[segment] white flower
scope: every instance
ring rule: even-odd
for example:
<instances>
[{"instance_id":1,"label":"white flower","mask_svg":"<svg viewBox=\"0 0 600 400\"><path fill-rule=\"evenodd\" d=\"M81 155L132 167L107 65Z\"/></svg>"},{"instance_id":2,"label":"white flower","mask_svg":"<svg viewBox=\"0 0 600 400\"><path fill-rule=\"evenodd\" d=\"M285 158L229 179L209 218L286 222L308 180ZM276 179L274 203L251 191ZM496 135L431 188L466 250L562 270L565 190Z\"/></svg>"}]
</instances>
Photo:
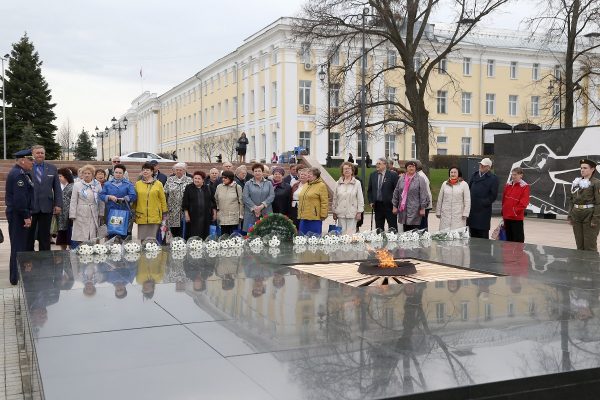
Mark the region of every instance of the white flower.
<instances>
[{"instance_id":1,"label":"white flower","mask_svg":"<svg viewBox=\"0 0 600 400\"><path fill-rule=\"evenodd\" d=\"M424 240L430 240L431 238L431 234L427 231L426 231L421 235L421 239Z\"/></svg>"},{"instance_id":2,"label":"white flower","mask_svg":"<svg viewBox=\"0 0 600 400\"><path fill-rule=\"evenodd\" d=\"M249 245L251 249L258 249L262 248L264 244L261 238L255 238L251 240L250 239Z\"/></svg>"},{"instance_id":3,"label":"white flower","mask_svg":"<svg viewBox=\"0 0 600 400\"><path fill-rule=\"evenodd\" d=\"M94 251L93 252L93 247L87 244L81 244L77 249L77 253L81 255L92 255Z\"/></svg>"},{"instance_id":4,"label":"white flower","mask_svg":"<svg viewBox=\"0 0 600 400\"><path fill-rule=\"evenodd\" d=\"M324 244L329 246L334 244L335 242L334 237L332 235L328 235L323 238Z\"/></svg>"},{"instance_id":5,"label":"white flower","mask_svg":"<svg viewBox=\"0 0 600 400\"><path fill-rule=\"evenodd\" d=\"M155 251L147 250L145 254L145 257L148 259L154 259L158 257L159 251L157 250Z\"/></svg>"},{"instance_id":6,"label":"white flower","mask_svg":"<svg viewBox=\"0 0 600 400\"><path fill-rule=\"evenodd\" d=\"M181 252L186 250L186 244L184 240L173 240L170 246L172 251L175 252Z\"/></svg>"},{"instance_id":7,"label":"white flower","mask_svg":"<svg viewBox=\"0 0 600 400\"><path fill-rule=\"evenodd\" d=\"M160 251L160 246L155 242L149 242L145 244L144 249L145 251L154 253Z\"/></svg>"},{"instance_id":8,"label":"white flower","mask_svg":"<svg viewBox=\"0 0 600 400\"><path fill-rule=\"evenodd\" d=\"M214 258L218 256L219 254L219 252L217 248L213 248L215 249L208 249L208 250L207 254L209 258Z\"/></svg>"},{"instance_id":9,"label":"white flower","mask_svg":"<svg viewBox=\"0 0 600 400\"><path fill-rule=\"evenodd\" d=\"M269 247L278 247L281 243L281 241L276 237L278 236L273 236L268 242Z\"/></svg>"},{"instance_id":10,"label":"white flower","mask_svg":"<svg viewBox=\"0 0 600 400\"><path fill-rule=\"evenodd\" d=\"M309 245L313 245L313 246L318 244L319 242L319 237L315 236L310 236L309 238L308 236L307 242Z\"/></svg>"},{"instance_id":11,"label":"white flower","mask_svg":"<svg viewBox=\"0 0 600 400\"><path fill-rule=\"evenodd\" d=\"M131 253L136 253L140 251L141 250L141 246L136 242L127 242L129 243L125 243L123 247L126 252Z\"/></svg>"},{"instance_id":12,"label":"white flower","mask_svg":"<svg viewBox=\"0 0 600 400\"><path fill-rule=\"evenodd\" d=\"M319 237L318 240L318 245L324 245L326 244L325 239L324 237Z\"/></svg>"},{"instance_id":13,"label":"white flower","mask_svg":"<svg viewBox=\"0 0 600 400\"><path fill-rule=\"evenodd\" d=\"M398 235L396 233L392 232L386 232L385 235L388 241L396 241L398 239Z\"/></svg>"},{"instance_id":14,"label":"white flower","mask_svg":"<svg viewBox=\"0 0 600 400\"><path fill-rule=\"evenodd\" d=\"M300 245L296 244L298 245L294 245L294 251L296 254L300 254L306 251L306 246L304 245Z\"/></svg>"},{"instance_id":15,"label":"white flower","mask_svg":"<svg viewBox=\"0 0 600 400\"><path fill-rule=\"evenodd\" d=\"M117 243L112 243L109 247L109 251L112 255L113 254L121 253L122 248L121 244Z\"/></svg>"},{"instance_id":16,"label":"white flower","mask_svg":"<svg viewBox=\"0 0 600 400\"><path fill-rule=\"evenodd\" d=\"M139 252L128 252L124 255L124 259L129 262L135 262L139 260L140 256Z\"/></svg>"},{"instance_id":17,"label":"white flower","mask_svg":"<svg viewBox=\"0 0 600 400\"><path fill-rule=\"evenodd\" d=\"M93 257L93 261L94 263L98 263L105 262L108 258L109 257L105 254L95 254Z\"/></svg>"},{"instance_id":18,"label":"white flower","mask_svg":"<svg viewBox=\"0 0 600 400\"><path fill-rule=\"evenodd\" d=\"M293 237L293 243L296 245L305 245L307 242L307 238L304 236L300 235Z\"/></svg>"},{"instance_id":19,"label":"white flower","mask_svg":"<svg viewBox=\"0 0 600 400\"><path fill-rule=\"evenodd\" d=\"M94 254L106 254L108 251L107 247L105 245L101 244L96 244L94 245L93 246L93 250Z\"/></svg>"},{"instance_id":20,"label":"white flower","mask_svg":"<svg viewBox=\"0 0 600 400\"><path fill-rule=\"evenodd\" d=\"M198 251L202 249L203 247L203 242L200 240L191 240L187 244L191 251Z\"/></svg>"},{"instance_id":21,"label":"white flower","mask_svg":"<svg viewBox=\"0 0 600 400\"><path fill-rule=\"evenodd\" d=\"M119 252L117 253L112 253L109 255L109 259L114 262L116 262L121 261L122 257L121 253Z\"/></svg>"},{"instance_id":22,"label":"white flower","mask_svg":"<svg viewBox=\"0 0 600 400\"><path fill-rule=\"evenodd\" d=\"M181 260L185 258L186 254L186 252L184 251L172 251L171 254L172 258L176 260Z\"/></svg>"},{"instance_id":23,"label":"white flower","mask_svg":"<svg viewBox=\"0 0 600 400\"><path fill-rule=\"evenodd\" d=\"M270 255L274 258L275 258L279 255L281 250L280 249L275 247L270 247L268 251Z\"/></svg>"},{"instance_id":24,"label":"white flower","mask_svg":"<svg viewBox=\"0 0 600 400\"><path fill-rule=\"evenodd\" d=\"M259 246L251 246L250 249L253 253L257 254L261 252L262 250L262 246L258 247Z\"/></svg>"},{"instance_id":25,"label":"white flower","mask_svg":"<svg viewBox=\"0 0 600 400\"><path fill-rule=\"evenodd\" d=\"M231 247L229 239L226 239L219 242L219 245L221 249L227 249Z\"/></svg>"},{"instance_id":26,"label":"white flower","mask_svg":"<svg viewBox=\"0 0 600 400\"><path fill-rule=\"evenodd\" d=\"M213 250L218 250L220 246L218 241L210 240L205 243L205 245L206 249L210 251Z\"/></svg>"},{"instance_id":27,"label":"white flower","mask_svg":"<svg viewBox=\"0 0 600 400\"><path fill-rule=\"evenodd\" d=\"M202 258L203 253L202 250L195 249L197 250L192 249L189 253L190 257L194 259L198 259Z\"/></svg>"}]
</instances>

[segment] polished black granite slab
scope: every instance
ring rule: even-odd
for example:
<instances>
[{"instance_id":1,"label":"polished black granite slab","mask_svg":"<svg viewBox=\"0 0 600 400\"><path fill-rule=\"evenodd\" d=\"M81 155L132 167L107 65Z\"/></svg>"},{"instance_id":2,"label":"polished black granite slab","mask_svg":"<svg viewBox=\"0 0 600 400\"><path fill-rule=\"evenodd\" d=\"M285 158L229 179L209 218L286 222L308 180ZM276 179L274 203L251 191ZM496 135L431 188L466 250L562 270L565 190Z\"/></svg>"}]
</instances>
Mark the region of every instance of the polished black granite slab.
<instances>
[{"instance_id":1,"label":"polished black granite slab","mask_svg":"<svg viewBox=\"0 0 600 400\"><path fill-rule=\"evenodd\" d=\"M355 288L295 270L293 264L367 259L372 257L366 244L322 247L264 249L257 254L247 248L237 255L234 251L183 257L164 251L157 257L83 259L69 252L22 253L19 257L23 290L46 399L234 399L364 399L399 398L552 398L568 389L580 399L591 395L600 375L600 258L594 253L532 245L472 239L468 242L430 242L414 248L393 243L387 245L397 258L418 258L493 273L495 278Z\"/></svg>"}]
</instances>

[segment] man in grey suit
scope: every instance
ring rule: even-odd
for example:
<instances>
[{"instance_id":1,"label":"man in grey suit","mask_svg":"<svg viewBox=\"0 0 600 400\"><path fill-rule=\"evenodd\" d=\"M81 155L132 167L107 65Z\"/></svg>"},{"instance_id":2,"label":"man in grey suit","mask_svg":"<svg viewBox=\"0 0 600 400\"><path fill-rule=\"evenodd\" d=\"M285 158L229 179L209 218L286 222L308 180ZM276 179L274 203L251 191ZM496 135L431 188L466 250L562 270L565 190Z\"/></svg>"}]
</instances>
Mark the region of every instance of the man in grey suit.
<instances>
[{"instance_id":1,"label":"man in grey suit","mask_svg":"<svg viewBox=\"0 0 600 400\"><path fill-rule=\"evenodd\" d=\"M34 164L31 173L34 186L34 198L31 216L31 226L29 233L27 247L27 251L33 251L35 240L38 240L40 251L50 250L50 229L53 214L60 214L62 206L62 191L58 175L57 168L53 165L45 162L45 150L43 146L37 145L32 147L32 154L34 158Z\"/></svg>"}]
</instances>

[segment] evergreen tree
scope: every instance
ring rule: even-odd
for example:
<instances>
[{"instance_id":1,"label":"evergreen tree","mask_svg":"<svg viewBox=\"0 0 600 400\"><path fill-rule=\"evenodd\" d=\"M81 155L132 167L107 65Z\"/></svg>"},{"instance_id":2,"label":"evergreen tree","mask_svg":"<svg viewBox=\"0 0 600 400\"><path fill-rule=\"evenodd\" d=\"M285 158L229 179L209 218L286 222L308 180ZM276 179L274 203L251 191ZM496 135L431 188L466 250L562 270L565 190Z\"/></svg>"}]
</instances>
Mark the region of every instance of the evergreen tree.
<instances>
[{"instance_id":1,"label":"evergreen tree","mask_svg":"<svg viewBox=\"0 0 600 400\"><path fill-rule=\"evenodd\" d=\"M21 133L29 126L33 129L36 141L27 143L26 147L37 144L44 145L47 159L56 159L60 152L60 148L54 137L56 126L52 123L56 118L53 109L56 104L51 103L52 97L48 84L42 74L41 67L42 63L37 52L26 34L18 42L13 44L5 76L6 100L7 155L11 155L15 152L22 149ZM0 143L0 152L2 149L2 143Z\"/></svg>"},{"instance_id":2,"label":"evergreen tree","mask_svg":"<svg viewBox=\"0 0 600 400\"><path fill-rule=\"evenodd\" d=\"M74 156L76 160L91 160L95 159L96 151L93 146L92 141L88 133L83 128L78 137L74 150Z\"/></svg>"},{"instance_id":3,"label":"evergreen tree","mask_svg":"<svg viewBox=\"0 0 600 400\"><path fill-rule=\"evenodd\" d=\"M18 149L24 149L30 147L34 144L40 142L39 138L36 134L36 131L30 123L26 123L28 124L22 129L21 134L22 135L18 135L19 142ZM8 140L8 134L7 136L7 142ZM8 152L7 155L8 158Z\"/></svg>"}]
</instances>

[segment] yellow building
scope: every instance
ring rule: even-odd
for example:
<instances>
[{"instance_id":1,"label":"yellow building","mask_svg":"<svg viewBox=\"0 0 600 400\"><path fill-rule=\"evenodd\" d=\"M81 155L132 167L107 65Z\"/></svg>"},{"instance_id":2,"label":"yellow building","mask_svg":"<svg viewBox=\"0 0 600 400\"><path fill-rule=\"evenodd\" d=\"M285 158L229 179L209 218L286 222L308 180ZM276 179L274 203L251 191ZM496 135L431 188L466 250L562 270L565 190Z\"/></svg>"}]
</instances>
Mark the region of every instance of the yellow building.
<instances>
[{"instance_id":1,"label":"yellow building","mask_svg":"<svg viewBox=\"0 0 600 400\"><path fill-rule=\"evenodd\" d=\"M333 111L360 85L359 64L350 72L342 83L327 88L327 81L320 79L319 74L327 59L327 46L309 46L291 40L291 18L281 18L243 41L241 46L161 95L145 92L132 101L131 108L119 118L127 117L130 125L122 133L122 151L176 152L181 161L212 161L220 153L225 161L234 157L235 143L241 132L245 132L250 140L246 159L269 160L273 152L280 154L300 146L307 148L314 157L324 163L328 152L336 159L347 158L349 152L360 158L361 151L357 135L348 135L341 127L328 131L321 126L328 116L328 103ZM552 113L559 113L558 90L549 95L548 88L561 70L555 52L548 51L524 33L486 29L470 35L432 75L427 101L432 127L431 154L480 154L484 152L484 142L493 142L493 134L484 132L482 126L490 122L501 121L512 126L526 122L548 127L560 125L557 117L552 123ZM367 150L373 159L398 153L401 160L415 157L414 134L398 125L370 132ZM404 92L401 70L384 73L380 83L380 95L401 99ZM399 57L392 48L379 47L368 56L368 70L396 63ZM576 104L576 123L580 126L600 123L600 115L589 103ZM116 154L118 150L118 133L113 131L104 140L105 154ZM598 102L598 82L587 82L592 99ZM441 25L435 25L433 33L441 38L449 31ZM371 112L368 118L380 118L391 110L382 108L377 112ZM330 64L331 69L345 60L334 57Z\"/></svg>"}]
</instances>

